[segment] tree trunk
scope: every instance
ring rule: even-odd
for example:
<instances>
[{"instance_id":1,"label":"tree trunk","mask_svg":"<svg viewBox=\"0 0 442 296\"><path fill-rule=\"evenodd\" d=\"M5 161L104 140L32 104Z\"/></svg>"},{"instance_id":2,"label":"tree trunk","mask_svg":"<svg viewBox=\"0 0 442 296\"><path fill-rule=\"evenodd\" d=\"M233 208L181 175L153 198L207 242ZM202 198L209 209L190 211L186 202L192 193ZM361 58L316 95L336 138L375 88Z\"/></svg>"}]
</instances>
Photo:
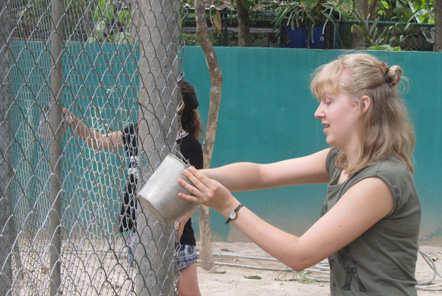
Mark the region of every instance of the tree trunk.
<instances>
[{"instance_id":1,"label":"tree trunk","mask_svg":"<svg viewBox=\"0 0 442 296\"><path fill-rule=\"evenodd\" d=\"M237 5L237 9L238 15L237 13L238 21L238 46L241 47L246 47L250 46L250 26L249 11L246 9L242 3L242 0L236 0Z\"/></svg>"},{"instance_id":2,"label":"tree trunk","mask_svg":"<svg viewBox=\"0 0 442 296\"><path fill-rule=\"evenodd\" d=\"M360 31L355 29L353 32L352 37L352 48L357 49L361 48L365 48L366 46L364 39L364 37ZM358 11L363 19L364 21L367 17L368 13L368 1L364 0L356 0L355 3L355 10Z\"/></svg>"},{"instance_id":3,"label":"tree trunk","mask_svg":"<svg viewBox=\"0 0 442 296\"><path fill-rule=\"evenodd\" d=\"M219 109L222 91L223 76L210 38L206 20L205 7L205 0L196 0L194 4L196 17L197 29L197 35L204 53L209 71L211 82L209 112L204 143L203 145L204 167L209 168L210 166L215 138L218 119ZM199 207L201 247L200 254L202 268L210 271L214 266L213 254L211 240L210 220L209 209L205 206Z\"/></svg>"},{"instance_id":4,"label":"tree trunk","mask_svg":"<svg viewBox=\"0 0 442 296\"><path fill-rule=\"evenodd\" d=\"M373 19L377 12L377 8L379 0L371 0L370 3L370 5L368 7L367 15L370 15L370 19ZM359 3L358 5L360 5Z\"/></svg>"},{"instance_id":5,"label":"tree trunk","mask_svg":"<svg viewBox=\"0 0 442 296\"><path fill-rule=\"evenodd\" d=\"M433 50L437 52L442 52L442 4L441 0L435 0L434 3L435 26L434 31L435 29L435 42Z\"/></svg>"}]
</instances>

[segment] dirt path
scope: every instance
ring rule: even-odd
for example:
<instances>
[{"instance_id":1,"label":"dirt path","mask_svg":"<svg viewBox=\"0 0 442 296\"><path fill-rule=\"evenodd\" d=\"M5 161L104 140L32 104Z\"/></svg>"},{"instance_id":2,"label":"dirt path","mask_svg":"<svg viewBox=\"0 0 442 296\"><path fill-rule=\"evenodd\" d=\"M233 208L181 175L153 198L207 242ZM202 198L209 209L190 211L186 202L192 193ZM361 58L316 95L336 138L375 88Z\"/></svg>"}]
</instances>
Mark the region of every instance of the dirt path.
<instances>
[{"instance_id":1,"label":"dirt path","mask_svg":"<svg viewBox=\"0 0 442 296\"><path fill-rule=\"evenodd\" d=\"M204 296L213 295L244 296L260 296L265 295L280 296L287 295L320 296L330 295L328 282L321 281L328 278L328 267L325 261L308 272L301 273L290 270L283 264L271 258L264 252L252 243L237 243L213 242L216 264L215 268L218 273L213 273L198 267L198 274L201 292ZM439 273L442 275L442 246L421 246L421 250L432 257ZM434 272L420 255L417 266L416 276L419 282L431 280ZM438 291L426 291L418 288L418 296L425 296L442 295L442 278L437 276L433 283L439 284ZM266 259L257 259L257 257Z\"/></svg>"}]
</instances>

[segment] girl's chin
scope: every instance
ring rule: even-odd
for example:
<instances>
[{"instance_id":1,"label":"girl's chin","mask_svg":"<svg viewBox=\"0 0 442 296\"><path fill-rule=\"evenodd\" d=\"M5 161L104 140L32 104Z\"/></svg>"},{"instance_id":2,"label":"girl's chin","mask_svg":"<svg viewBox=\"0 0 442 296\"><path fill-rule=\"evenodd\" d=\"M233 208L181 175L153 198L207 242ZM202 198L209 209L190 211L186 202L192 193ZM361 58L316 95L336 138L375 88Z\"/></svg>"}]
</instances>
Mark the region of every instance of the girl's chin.
<instances>
[{"instance_id":1,"label":"girl's chin","mask_svg":"<svg viewBox=\"0 0 442 296\"><path fill-rule=\"evenodd\" d=\"M334 143L334 141L328 137L326 139L327 144L331 146L336 146L332 143Z\"/></svg>"},{"instance_id":2,"label":"girl's chin","mask_svg":"<svg viewBox=\"0 0 442 296\"><path fill-rule=\"evenodd\" d=\"M326 141L329 146L335 147L341 149L342 149L338 143L332 139L327 138Z\"/></svg>"}]
</instances>

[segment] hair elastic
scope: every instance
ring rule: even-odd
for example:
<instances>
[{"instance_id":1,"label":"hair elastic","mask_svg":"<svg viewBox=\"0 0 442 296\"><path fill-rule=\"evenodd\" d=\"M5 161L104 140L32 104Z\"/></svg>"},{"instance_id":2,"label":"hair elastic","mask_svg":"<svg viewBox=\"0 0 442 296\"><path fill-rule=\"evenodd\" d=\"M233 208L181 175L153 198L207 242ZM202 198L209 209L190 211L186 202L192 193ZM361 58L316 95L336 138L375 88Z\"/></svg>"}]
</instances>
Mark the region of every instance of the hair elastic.
<instances>
[{"instance_id":1,"label":"hair elastic","mask_svg":"<svg viewBox=\"0 0 442 296\"><path fill-rule=\"evenodd\" d=\"M390 79L388 77L388 73L390 69L390 67L387 67L386 71L384 75L385 79L387 83L390 83Z\"/></svg>"}]
</instances>

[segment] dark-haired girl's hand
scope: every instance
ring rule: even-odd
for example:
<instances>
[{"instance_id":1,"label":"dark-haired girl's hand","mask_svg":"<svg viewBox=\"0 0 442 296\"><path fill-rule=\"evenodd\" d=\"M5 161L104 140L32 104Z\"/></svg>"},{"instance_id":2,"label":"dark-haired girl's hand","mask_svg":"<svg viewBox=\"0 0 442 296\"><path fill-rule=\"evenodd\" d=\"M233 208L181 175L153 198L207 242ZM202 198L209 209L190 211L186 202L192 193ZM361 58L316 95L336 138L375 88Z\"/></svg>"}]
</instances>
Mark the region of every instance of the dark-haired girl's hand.
<instances>
[{"instance_id":1,"label":"dark-haired girl's hand","mask_svg":"<svg viewBox=\"0 0 442 296\"><path fill-rule=\"evenodd\" d=\"M72 125L73 123L73 117L74 117L72 113L66 108L62 108L62 111L64 119L69 125Z\"/></svg>"}]
</instances>

